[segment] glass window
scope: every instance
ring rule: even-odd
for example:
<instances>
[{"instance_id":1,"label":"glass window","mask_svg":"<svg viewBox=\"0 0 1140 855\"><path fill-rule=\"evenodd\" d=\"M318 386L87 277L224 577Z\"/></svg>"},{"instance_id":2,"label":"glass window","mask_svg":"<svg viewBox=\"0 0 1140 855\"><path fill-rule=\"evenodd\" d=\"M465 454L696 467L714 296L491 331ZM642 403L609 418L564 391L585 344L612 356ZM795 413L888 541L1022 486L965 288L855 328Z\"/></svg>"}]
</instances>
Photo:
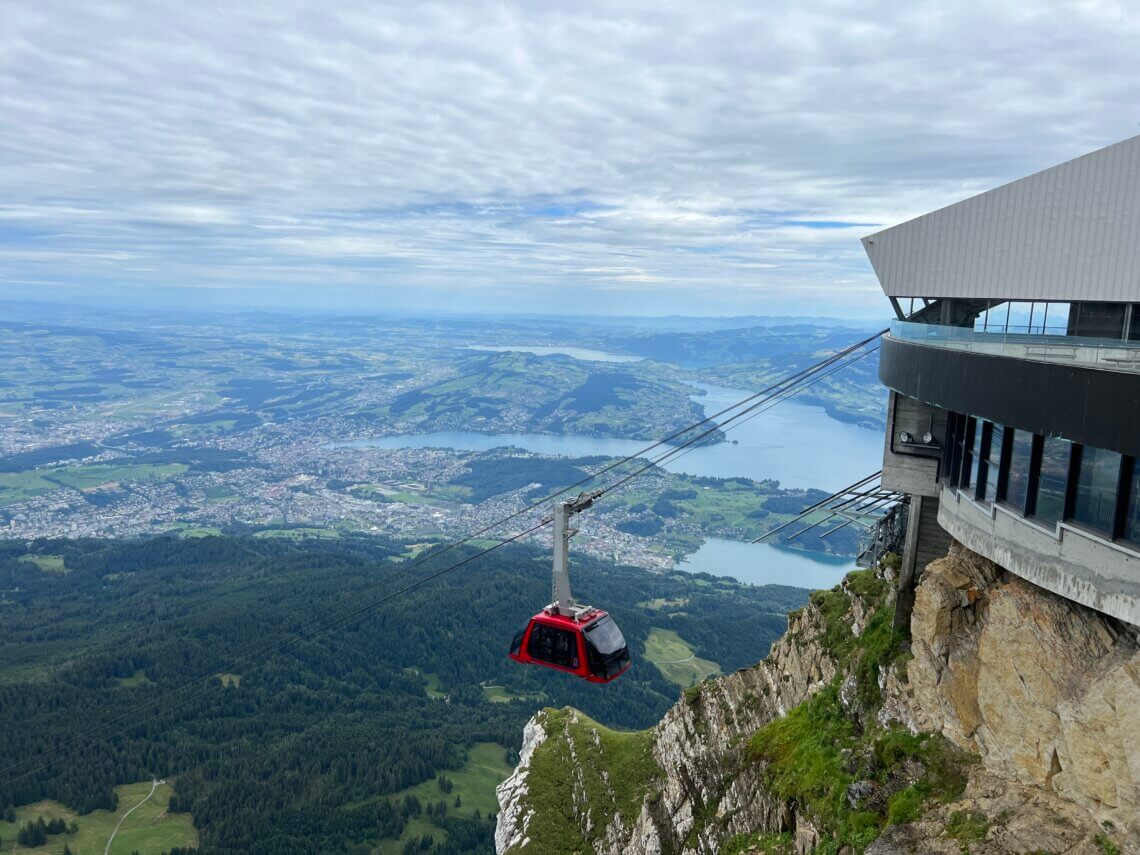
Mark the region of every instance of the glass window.
<instances>
[{"instance_id":1,"label":"glass window","mask_svg":"<svg viewBox=\"0 0 1140 855\"><path fill-rule=\"evenodd\" d=\"M971 419L971 429L968 436L969 450L963 473L964 474L963 487L976 486L980 456L984 422Z\"/></svg>"},{"instance_id":2,"label":"glass window","mask_svg":"<svg viewBox=\"0 0 1140 855\"><path fill-rule=\"evenodd\" d=\"M627 646L624 638L615 622L608 615L586 626L585 631L587 640L600 652L607 655L617 652Z\"/></svg>"},{"instance_id":3,"label":"glass window","mask_svg":"<svg viewBox=\"0 0 1140 855\"><path fill-rule=\"evenodd\" d=\"M1091 447L1083 447L1080 456L1073 516L1074 520L1109 534L1113 531L1115 503L1122 457L1120 453Z\"/></svg>"},{"instance_id":4,"label":"glass window","mask_svg":"<svg viewBox=\"0 0 1140 855\"><path fill-rule=\"evenodd\" d=\"M612 677L620 673L630 659L626 643L617 625L610 617L606 616L588 626L583 630L591 673L600 677Z\"/></svg>"},{"instance_id":5,"label":"glass window","mask_svg":"<svg viewBox=\"0 0 1140 855\"><path fill-rule=\"evenodd\" d=\"M1026 511L1026 502L1028 490L1033 434L1023 430L1011 430L1012 435L1011 444L1011 452L1006 483L1005 500L1022 511Z\"/></svg>"},{"instance_id":6,"label":"glass window","mask_svg":"<svg viewBox=\"0 0 1140 855\"><path fill-rule=\"evenodd\" d=\"M1133 463L1132 472L1128 489L1128 500L1127 511L1122 536L1133 543L1140 546L1140 468Z\"/></svg>"},{"instance_id":7,"label":"glass window","mask_svg":"<svg viewBox=\"0 0 1140 855\"><path fill-rule=\"evenodd\" d=\"M1034 516L1044 521L1055 522L1060 520L1064 510L1065 491L1072 443L1057 437L1044 437L1042 453L1034 505Z\"/></svg>"},{"instance_id":8,"label":"glass window","mask_svg":"<svg viewBox=\"0 0 1140 855\"><path fill-rule=\"evenodd\" d=\"M996 424L990 424L988 449L984 463L984 490L982 497L985 501L992 502L996 499L1000 469L1000 463L1004 433L1003 426Z\"/></svg>"},{"instance_id":9,"label":"glass window","mask_svg":"<svg viewBox=\"0 0 1140 855\"><path fill-rule=\"evenodd\" d=\"M540 623L533 627L528 644L528 653L534 658L564 667L576 669L579 663L577 637L574 632L544 625Z\"/></svg>"},{"instance_id":10,"label":"glass window","mask_svg":"<svg viewBox=\"0 0 1140 855\"><path fill-rule=\"evenodd\" d=\"M1078 336L1120 339L1124 331L1125 303L1103 303L1081 302L1073 304L1070 318L1070 334Z\"/></svg>"},{"instance_id":11,"label":"glass window","mask_svg":"<svg viewBox=\"0 0 1140 855\"><path fill-rule=\"evenodd\" d=\"M1009 313L1007 331L1011 333L1026 334L1030 333L1034 320L1034 303L1017 301L1009 303Z\"/></svg>"},{"instance_id":12,"label":"glass window","mask_svg":"<svg viewBox=\"0 0 1140 855\"><path fill-rule=\"evenodd\" d=\"M523 639L526 633L526 627L525 627L514 635L510 649L510 655L518 655L520 652Z\"/></svg>"},{"instance_id":13,"label":"glass window","mask_svg":"<svg viewBox=\"0 0 1140 855\"><path fill-rule=\"evenodd\" d=\"M943 449L942 474L942 481L947 484L955 486L958 482L958 470L960 465L961 455L962 434L964 423L964 417L956 413L949 413L947 420L947 431Z\"/></svg>"},{"instance_id":14,"label":"glass window","mask_svg":"<svg viewBox=\"0 0 1140 855\"><path fill-rule=\"evenodd\" d=\"M1064 335L1068 333L1069 322L1070 304L1061 302L1048 302L1042 315L1045 334L1054 335Z\"/></svg>"}]
</instances>

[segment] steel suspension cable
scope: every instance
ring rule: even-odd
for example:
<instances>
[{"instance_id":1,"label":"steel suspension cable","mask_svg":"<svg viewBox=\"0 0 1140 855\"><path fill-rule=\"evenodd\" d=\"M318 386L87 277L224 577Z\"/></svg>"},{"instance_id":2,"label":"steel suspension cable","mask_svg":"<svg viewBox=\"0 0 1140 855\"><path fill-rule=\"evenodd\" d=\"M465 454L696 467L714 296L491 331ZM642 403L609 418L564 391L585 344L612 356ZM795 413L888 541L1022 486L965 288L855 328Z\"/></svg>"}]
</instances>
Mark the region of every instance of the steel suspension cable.
<instances>
[{"instance_id":1,"label":"steel suspension cable","mask_svg":"<svg viewBox=\"0 0 1140 855\"><path fill-rule=\"evenodd\" d=\"M669 449L658 457L603 489L601 495L612 491L671 458L683 456L700 442L720 430L731 430L730 423L750 413L758 416L757 408L766 405L767 409L874 351L869 351L822 376L815 376L886 333L884 329L770 385L759 391L634 453L616 461L580 480L545 497L429 554L357 593L361 594L469 542L510 521L621 466L638 459L648 451L659 447L746 404L746 408L690 439ZM549 524L549 519L543 521L496 544L355 609L347 614L280 642L259 647L246 653L217 670L191 679L147 701L143 710L197 685L199 692L209 688L211 681L233 668L273 654L336 627L378 606L537 531ZM142 717L105 736L91 740L88 733L69 740L65 747L85 740L85 748L101 743L141 723L152 715L147 711ZM59 757L8 779L8 783L22 779L57 761ZM137 714L138 709L96 726L96 730L105 729ZM0 769L0 774L19 768L24 762L18 762ZM798 385L809 377L812 381Z\"/></svg>"}]
</instances>

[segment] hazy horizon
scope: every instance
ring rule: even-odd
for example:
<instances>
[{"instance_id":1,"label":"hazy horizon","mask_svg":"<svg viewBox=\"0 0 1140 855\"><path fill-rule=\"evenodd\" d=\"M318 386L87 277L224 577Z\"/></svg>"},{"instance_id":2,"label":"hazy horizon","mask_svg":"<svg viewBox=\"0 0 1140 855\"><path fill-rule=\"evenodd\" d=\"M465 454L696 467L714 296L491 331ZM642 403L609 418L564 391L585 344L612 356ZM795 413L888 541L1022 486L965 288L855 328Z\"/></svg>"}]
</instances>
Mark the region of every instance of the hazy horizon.
<instances>
[{"instance_id":1,"label":"hazy horizon","mask_svg":"<svg viewBox=\"0 0 1140 855\"><path fill-rule=\"evenodd\" d=\"M822 314L870 318L888 314L859 237L1135 134L1140 13L1108 4L849 6L765 8L736 2L669 8L654 4L442 4L405 7L344 3L334 15L314 15L302 4L247 3L222 9L192 4L46 1L7 7L0 45L0 294L74 302L78 296L193 304L480 311L488 304L525 312L623 314Z\"/></svg>"}]
</instances>

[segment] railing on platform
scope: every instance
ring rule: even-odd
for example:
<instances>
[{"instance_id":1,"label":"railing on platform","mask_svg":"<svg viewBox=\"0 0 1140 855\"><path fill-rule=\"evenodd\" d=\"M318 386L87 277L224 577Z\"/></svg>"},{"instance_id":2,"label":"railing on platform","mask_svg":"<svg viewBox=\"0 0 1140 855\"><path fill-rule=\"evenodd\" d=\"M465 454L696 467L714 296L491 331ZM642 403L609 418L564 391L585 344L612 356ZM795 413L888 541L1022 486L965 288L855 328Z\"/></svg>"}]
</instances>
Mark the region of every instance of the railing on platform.
<instances>
[{"instance_id":1,"label":"railing on platform","mask_svg":"<svg viewBox=\"0 0 1140 855\"><path fill-rule=\"evenodd\" d=\"M981 332L972 328L916 323L897 320L891 322L890 337L897 340L957 350L1036 361L1069 364L1117 371L1140 372L1140 341L1084 337L1013 331L1020 328L990 328Z\"/></svg>"},{"instance_id":2,"label":"railing on platform","mask_svg":"<svg viewBox=\"0 0 1140 855\"><path fill-rule=\"evenodd\" d=\"M875 567L887 553L901 554L905 538L909 515L909 497L904 497L895 504L865 533L856 562L857 566L865 568Z\"/></svg>"}]
</instances>

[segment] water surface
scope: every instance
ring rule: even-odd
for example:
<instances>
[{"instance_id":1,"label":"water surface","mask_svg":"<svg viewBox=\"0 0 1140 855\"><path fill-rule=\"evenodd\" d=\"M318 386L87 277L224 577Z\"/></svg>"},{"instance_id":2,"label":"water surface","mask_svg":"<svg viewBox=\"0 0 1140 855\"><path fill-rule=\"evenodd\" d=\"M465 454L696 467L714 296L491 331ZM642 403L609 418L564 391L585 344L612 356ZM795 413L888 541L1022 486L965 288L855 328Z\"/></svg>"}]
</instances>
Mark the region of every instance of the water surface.
<instances>
[{"instance_id":1,"label":"water surface","mask_svg":"<svg viewBox=\"0 0 1140 855\"><path fill-rule=\"evenodd\" d=\"M671 472L723 478L746 477L755 480L776 479L785 487L837 490L880 468L882 452L882 434L833 419L821 408L788 400L753 417L745 417L727 431L728 441L696 447L663 464ZM637 453L653 441L580 436L527 433L482 434L467 430L364 439L335 443L334 447L417 448L448 448L467 451L481 451L511 445L539 454L576 457L602 455L619 457ZM709 415L750 395L747 391L702 384L707 394L698 398Z\"/></svg>"},{"instance_id":2,"label":"water surface","mask_svg":"<svg viewBox=\"0 0 1140 855\"><path fill-rule=\"evenodd\" d=\"M845 574L856 568L853 559L797 550L766 543L756 544L710 536L700 548L675 565L675 569L688 572L702 572L718 576L731 576L742 582L756 585L777 584L813 589L826 589L838 584Z\"/></svg>"},{"instance_id":3,"label":"water surface","mask_svg":"<svg viewBox=\"0 0 1140 855\"><path fill-rule=\"evenodd\" d=\"M467 350L490 352L523 352L541 356L550 355L564 355L584 361L624 363L641 361L643 357L610 353L604 351L568 346L509 345L511 346L467 346Z\"/></svg>"}]
</instances>

